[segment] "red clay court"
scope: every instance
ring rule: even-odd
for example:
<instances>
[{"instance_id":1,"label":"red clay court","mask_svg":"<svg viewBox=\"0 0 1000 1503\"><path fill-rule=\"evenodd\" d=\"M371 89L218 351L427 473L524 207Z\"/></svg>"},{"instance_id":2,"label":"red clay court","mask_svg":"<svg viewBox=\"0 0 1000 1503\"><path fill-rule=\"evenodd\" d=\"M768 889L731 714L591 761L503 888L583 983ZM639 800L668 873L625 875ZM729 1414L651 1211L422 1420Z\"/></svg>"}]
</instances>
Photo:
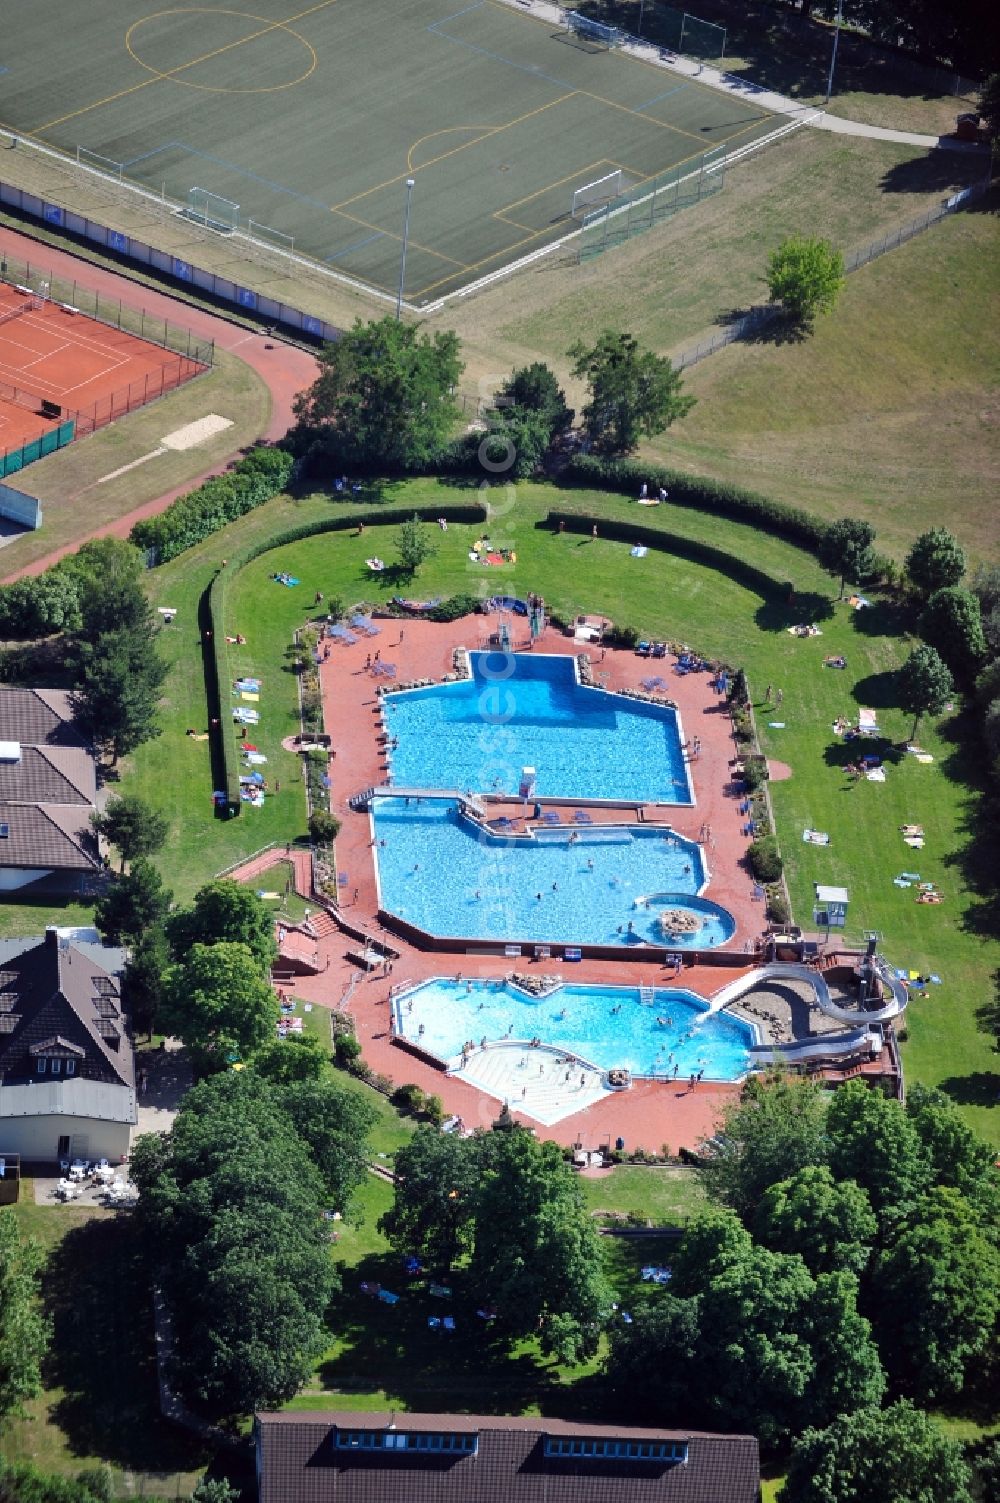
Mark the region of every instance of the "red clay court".
<instances>
[{"instance_id":1,"label":"red clay court","mask_svg":"<svg viewBox=\"0 0 1000 1503\"><path fill-rule=\"evenodd\" d=\"M88 434L186 382L207 368L207 362L163 347L126 330L90 317L70 305L53 301L28 288L0 282L0 478L77 438Z\"/></svg>"}]
</instances>

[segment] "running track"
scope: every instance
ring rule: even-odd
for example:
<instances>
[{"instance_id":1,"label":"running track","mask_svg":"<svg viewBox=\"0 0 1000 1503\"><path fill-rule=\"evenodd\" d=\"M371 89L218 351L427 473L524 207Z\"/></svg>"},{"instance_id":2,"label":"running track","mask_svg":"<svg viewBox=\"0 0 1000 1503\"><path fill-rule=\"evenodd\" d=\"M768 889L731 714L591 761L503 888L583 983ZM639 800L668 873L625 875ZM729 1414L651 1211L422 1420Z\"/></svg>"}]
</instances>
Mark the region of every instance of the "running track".
<instances>
[{"instance_id":1,"label":"running track","mask_svg":"<svg viewBox=\"0 0 1000 1503\"><path fill-rule=\"evenodd\" d=\"M266 381L271 397L271 416L261 438L272 440L282 437L292 422L292 404L297 393L312 383L320 369L314 356L294 346L261 335L220 317L9 229L0 227L0 247L18 259L43 264L84 286L192 329L198 336L213 339L218 349L236 354ZM164 510L171 501L213 475L224 471L233 455L212 468L133 511L0 580L4 583L23 574L36 575L95 535L127 536L136 521Z\"/></svg>"}]
</instances>

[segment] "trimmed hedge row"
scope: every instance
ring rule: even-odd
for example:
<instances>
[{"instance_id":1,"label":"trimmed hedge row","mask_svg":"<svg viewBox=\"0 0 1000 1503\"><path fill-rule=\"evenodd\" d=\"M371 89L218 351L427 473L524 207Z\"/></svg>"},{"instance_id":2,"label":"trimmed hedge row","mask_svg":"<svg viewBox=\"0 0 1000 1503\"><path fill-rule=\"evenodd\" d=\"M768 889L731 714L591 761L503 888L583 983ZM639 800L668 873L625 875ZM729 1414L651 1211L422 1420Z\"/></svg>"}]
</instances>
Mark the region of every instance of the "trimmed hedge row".
<instances>
[{"instance_id":1,"label":"trimmed hedge row","mask_svg":"<svg viewBox=\"0 0 1000 1503\"><path fill-rule=\"evenodd\" d=\"M260 506L287 487L295 462L291 455L278 448L257 447L227 472L210 479L193 491L177 499L160 514L136 523L130 534L130 541L140 548L152 551L156 564L166 563L231 522Z\"/></svg>"},{"instance_id":2,"label":"trimmed hedge row","mask_svg":"<svg viewBox=\"0 0 1000 1503\"><path fill-rule=\"evenodd\" d=\"M607 516L597 516L582 512L550 511L538 526L589 534L595 526L603 539L641 545L668 553L711 568L746 586L765 600L787 594L788 585L749 563L698 539L685 539L661 529Z\"/></svg>"},{"instance_id":3,"label":"trimmed hedge row","mask_svg":"<svg viewBox=\"0 0 1000 1503\"><path fill-rule=\"evenodd\" d=\"M796 545L815 551L827 530L826 524L809 513L742 488L697 477L634 460L615 460L587 454L576 454L569 459L559 478L563 484L615 491L637 497L642 485L647 484L652 491L662 488L668 491L671 503L722 516L758 527Z\"/></svg>"},{"instance_id":4,"label":"trimmed hedge row","mask_svg":"<svg viewBox=\"0 0 1000 1503\"><path fill-rule=\"evenodd\" d=\"M230 697L221 690L231 681L225 632L227 585L248 563L268 552L311 536L354 529L360 523L370 526L397 525L415 515L427 521L442 517L457 524L481 524L487 519L488 509L480 503L443 506L439 503L431 507L408 506L374 510L358 510L292 526L233 551L224 568L220 569L207 592L209 621L213 645L206 685L210 721L217 720L219 761L223 776L227 816L238 816L241 811L240 788L240 763L229 717Z\"/></svg>"}]
</instances>

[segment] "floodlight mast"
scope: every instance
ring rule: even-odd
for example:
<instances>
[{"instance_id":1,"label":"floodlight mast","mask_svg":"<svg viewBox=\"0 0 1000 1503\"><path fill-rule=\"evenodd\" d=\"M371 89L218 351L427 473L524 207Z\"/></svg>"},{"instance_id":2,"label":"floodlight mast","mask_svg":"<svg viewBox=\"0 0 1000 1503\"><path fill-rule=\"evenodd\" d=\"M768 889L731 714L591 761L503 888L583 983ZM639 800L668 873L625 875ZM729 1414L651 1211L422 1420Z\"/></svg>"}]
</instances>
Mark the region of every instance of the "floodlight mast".
<instances>
[{"instance_id":1,"label":"floodlight mast","mask_svg":"<svg viewBox=\"0 0 1000 1503\"><path fill-rule=\"evenodd\" d=\"M406 178L406 194L399 280L396 308L396 320L400 321L404 288L412 192L416 181L412 178Z\"/></svg>"},{"instance_id":2,"label":"floodlight mast","mask_svg":"<svg viewBox=\"0 0 1000 1503\"><path fill-rule=\"evenodd\" d=\"M843 0L838 0L837 12L825 100L828 105L832 96L835 68L836 64L843 9Z\"/></svg>"}]
</instances>

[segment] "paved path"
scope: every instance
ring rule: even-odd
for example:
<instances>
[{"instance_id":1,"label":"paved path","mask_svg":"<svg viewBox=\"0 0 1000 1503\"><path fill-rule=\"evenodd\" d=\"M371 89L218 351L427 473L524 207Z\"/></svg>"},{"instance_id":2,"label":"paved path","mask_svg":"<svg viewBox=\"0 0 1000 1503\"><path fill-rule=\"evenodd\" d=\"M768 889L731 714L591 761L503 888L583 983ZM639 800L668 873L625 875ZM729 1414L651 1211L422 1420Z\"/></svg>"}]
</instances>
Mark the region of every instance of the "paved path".
<instances>
[{"instance_id":1,"label":"paved path","mask_svg":"<svg viewBox=\"0 0 1000 1503\"><path fill-rule=\"evenodd\" d=\"M807 105L763 88L740 76L726 73L689 57L669 52L661 52L657 60L665 69L743 99L751 98L764 109L796 119L816 129L918 146L951 150L984 152L986 148L950 137L942 137L877 127L829 114L817 106ZM553 25L561 25L561 8L544 0L505 0L512 8L524 10ZM624 50L647 61L659 49L640 44L627 46Z\"/></svg>"},{"instance_id":2,"label":"paved path","mask_svg":"<svg viewBox=\"0 0 1000 1503\"><path fill-rule=\"evenodd\" d=\"M213 339L218 349L237 355L262 377L271 392L270 418L260 437L268 441L282 437L293 421L292 407L295 396L314 381L319 369L315 356L275 337L265 336L221 317L35 240L16 231L0 227L0 248L18 259L44 265L83 286L191 329L200 337ZM227 468L234 455L118 519L97 529L86 537L108 535L126 536L136 521L164 510L171 501ZM75 551L86 538L82 537L4 578L2 583L23 574L35 575L46 569L67 553Z\"/></svg>"}]
</instances>

